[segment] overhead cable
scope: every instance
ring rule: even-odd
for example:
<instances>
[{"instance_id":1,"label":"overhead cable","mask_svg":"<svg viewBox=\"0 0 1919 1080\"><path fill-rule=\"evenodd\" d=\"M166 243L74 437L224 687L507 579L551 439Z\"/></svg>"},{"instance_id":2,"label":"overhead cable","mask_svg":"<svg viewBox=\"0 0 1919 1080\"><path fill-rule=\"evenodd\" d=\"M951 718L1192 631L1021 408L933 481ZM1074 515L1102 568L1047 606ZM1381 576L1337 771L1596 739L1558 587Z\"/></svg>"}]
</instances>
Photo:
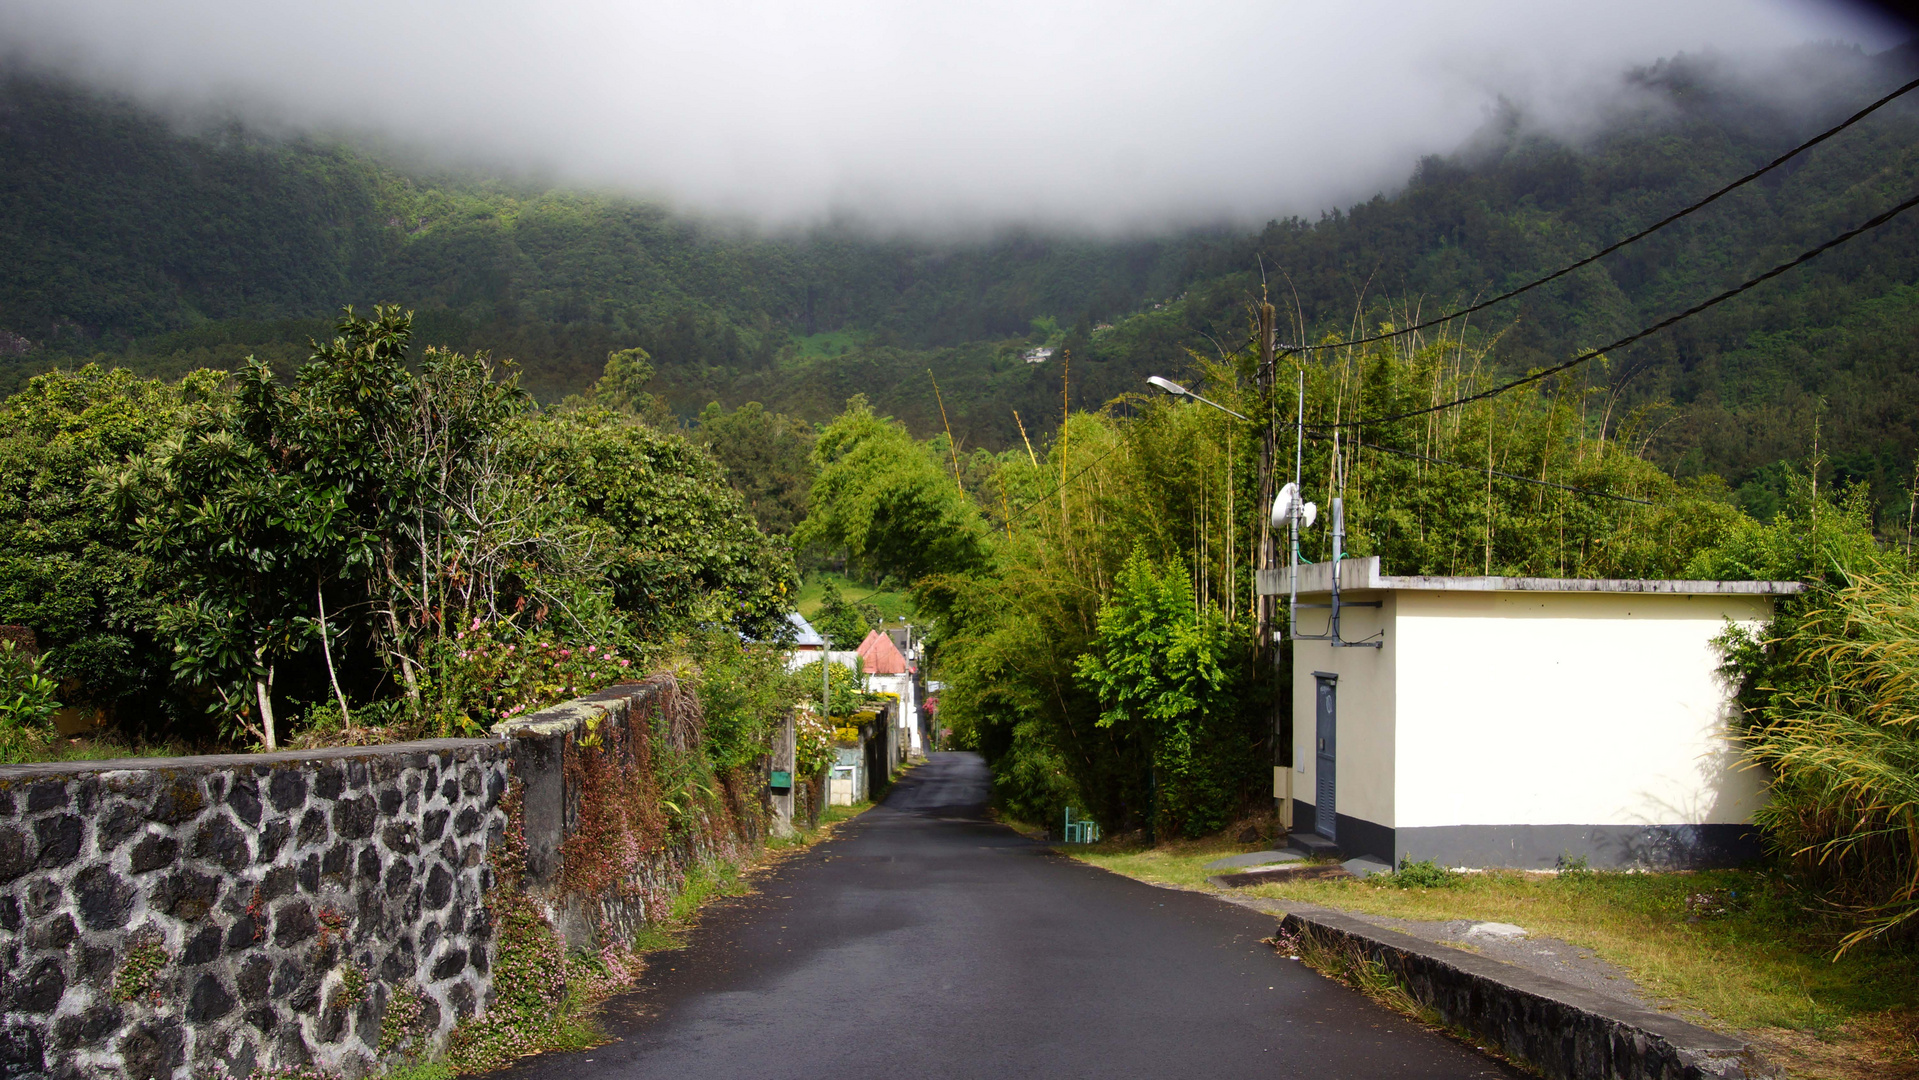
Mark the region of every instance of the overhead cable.
<instances>
[{"instance_id":1,"label":"overhead cable","mask_svg":"<svg viewBox=\"0 0 1919 1080\"><path fill-rule=\"evenodd\" d=\"M1498 396L1518 388L1532 384L1610 352L1618 350L1702 312L1755 287L1889 221L1919 204L1919 196L1914 196L1857 226L1741 284L1602 347L1586 351L1562 363L1534 371L1522 377L1486 390L1427 407L1386 415L1312 426L1310 430L1321 431L1385 423L1427 415Z\"/></svg>"},{"instance_id":2,"label":"overhead cable","mask_svg":"<svg viewBox=\"0 0 1919 1080\"><path fill-rule=\"evenodd\" d=\"M1282 345L1284 351L1313 352L1374 343L1432 327L1475 313L1520 295L1584 267L1700 210L1735 190L1757 179L1811 148L1833 137L1899 97L1919 87L1919 79L1914 79L1858 111L1841 123L1802 143L1758 169L1731 182L1696 202L1613 244L1541 278L1467 307L1411 326L1338 342L1315 345Z\"/></svg>"},{"instance_id":3,"label":"overhead cable","mask_svg":"<svg viewBox=\"0 0 1919 1080\"><path fill-rule=\"evenodd\" d=\"M1376 444L1360 443L1356 445L1359 449L1380 452L1440 465L1444 465L1533 485L1585 495L1648 506L1656 505L1650 501L1593 489L1558 483L1481 467L1476 465L1437 458L1426 455Z\"/></svg>"}]
</instances>

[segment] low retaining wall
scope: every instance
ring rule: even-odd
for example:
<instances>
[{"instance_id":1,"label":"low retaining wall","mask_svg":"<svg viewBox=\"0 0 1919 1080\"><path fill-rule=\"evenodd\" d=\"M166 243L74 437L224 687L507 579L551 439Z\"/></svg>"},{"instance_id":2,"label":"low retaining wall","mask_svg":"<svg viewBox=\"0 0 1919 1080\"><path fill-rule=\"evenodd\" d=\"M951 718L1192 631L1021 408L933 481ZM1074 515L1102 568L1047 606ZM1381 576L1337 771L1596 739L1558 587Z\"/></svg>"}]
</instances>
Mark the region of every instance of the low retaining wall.
<instances>
[{"instance_id":1,"label":"low retaining wall","mask_svg":"<svg viewBox=\"0 0 1919 1080\"><path fill-rule=\"evenodd\" d=\"M1393 972L1419 1003L1432 1009L1442 1022L1488 1043L1553 1080L1748 1080L1779 1075L1745 1041L1708 1030L1664 1014L1640 1008L1505 963L1387 931L1338 912L1306 905L1289 905L1280 927L1338 947L1352 948Z\"/></svg>"},{"instance_id":2,"label":"low retaining wall","mask_svg":"<svg viewBox=\"0 0 1919 1080\"><path fill-rule=\"evenodd\" d=\"M592 949L631 939L636 929L665 917L692 868L717 859L740 860L763 839L763 824L770 805L764 792L727 791L723 777L712 801L676 808L685 827L670 830L655 783L661 758L698 753L694 719L697 707L670 678L620 686L495 726L494 733L510 741L514 776L520 783L526 857L525 886L571 948Z\"/></svg>"},{"instance_id":3,"label":"low retaining wall","mask_svg":"<svg viewBox=\"0 0 1919 1080\"><path fill-rule=\"evenodd\" d=\"M219 1068L243 1077L258 1065L315 1063L355 1074L379 1057L383 1008L396 990L411 983L425 997L424 1034L439 1039L482 1005L489 990L490 926L481 898L491 883L485 856L488 837L504 823L497 806L508 785L507 748L495 741L453 740L314 752L0 767L0 1076L172 1077Z\"/></svg>"},{"instance_id":4,"label":"low retaining wall","mask_svg":"<svg viewBox=\"0 0 1919 1080\"><path fill-rule=\"evenodd\" d=\"M501 727L494 737L305 752L0 766L0 1078L175 1079L308 1064L358 1078L389 1056L399 1034L429 1049L441 1047L456 1024L491 1005L495 942L486 897L491 888L524 887L574 947L599 947L660 916L701 860L742 856L757 842L759 817L751 806L690 806L671 822L660 805L652 768L659 754L699 755L697 727L668 714L681 693L670 680L620 686ZM497 883L494 868L508 837L525 837L525 864ZM406 994L410 1026L392 1031L388 1005Z\"/></svg>"}]
</instances>

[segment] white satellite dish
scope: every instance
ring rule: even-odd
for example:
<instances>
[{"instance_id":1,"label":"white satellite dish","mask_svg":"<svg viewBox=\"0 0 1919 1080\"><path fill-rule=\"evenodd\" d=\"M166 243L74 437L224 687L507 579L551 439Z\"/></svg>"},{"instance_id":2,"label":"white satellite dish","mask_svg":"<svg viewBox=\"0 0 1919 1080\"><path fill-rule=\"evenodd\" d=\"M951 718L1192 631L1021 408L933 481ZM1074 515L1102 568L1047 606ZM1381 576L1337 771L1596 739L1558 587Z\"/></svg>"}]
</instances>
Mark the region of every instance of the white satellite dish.
<instances>
[{"instance_id":1,"label":"white satellite dish","mask_svg":"<svg viewBox=\"0 0 1919 1080\"><path fill-rule=\"evenodd\" d=\"M1302 529L1310 526L1316 519L1317 509L1316 504L1302 502L1298 485L1290 482L1282 487L1272 507L1270 522L1276 528L1284 527L1296 519Z\"/></svg>"}]
</instances>

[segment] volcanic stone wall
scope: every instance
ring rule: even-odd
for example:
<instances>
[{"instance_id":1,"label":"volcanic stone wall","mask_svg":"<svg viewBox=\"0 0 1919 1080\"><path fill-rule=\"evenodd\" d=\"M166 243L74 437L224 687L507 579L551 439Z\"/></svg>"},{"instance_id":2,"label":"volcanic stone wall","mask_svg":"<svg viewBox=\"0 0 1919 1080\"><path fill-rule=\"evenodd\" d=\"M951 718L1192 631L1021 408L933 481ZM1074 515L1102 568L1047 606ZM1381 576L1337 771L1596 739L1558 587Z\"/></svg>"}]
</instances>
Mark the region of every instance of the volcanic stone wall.
<instances>
[{"instance_id":1,"label":"volcanic stone wall","mask_svg":"<svg viewBox=\"0 0 1919 1080\"><path fill-rule=\"evenodd\" d=\"M400 1039L437 1047L458 1021L489 1005L492 930L482 898L492 883L488 844L503 834L512 748L499 740L444 740L314 752L0 767L0 1077L182 1078L309 1063L353 1078L366 1072Z\"/></svg>"}]
</instances>

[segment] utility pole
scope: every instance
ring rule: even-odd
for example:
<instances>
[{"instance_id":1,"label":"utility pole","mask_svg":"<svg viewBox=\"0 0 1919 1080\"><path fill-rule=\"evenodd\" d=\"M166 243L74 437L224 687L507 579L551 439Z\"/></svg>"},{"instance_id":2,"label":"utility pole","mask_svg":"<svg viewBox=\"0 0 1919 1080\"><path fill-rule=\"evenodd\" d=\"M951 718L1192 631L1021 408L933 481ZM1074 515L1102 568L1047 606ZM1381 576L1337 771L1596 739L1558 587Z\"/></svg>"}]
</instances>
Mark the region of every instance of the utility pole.
<instances>
[{"instance_id":1,"label":"utility pole","mask_svg":"<svg viewBox=\"0 0 1919 1080\"><path fill-rule=\"evenodd\" d=\"M1258 479L1260 496L1258 520L1259 538L1255 555L1255 581L1259 572L1272 568L1276 562L1269 513L1276 494L1275 476L1276 434L1274 423L1273 397L1276 380L1276 310L1266 297L1263 290L1258 312L1259 363L1256 372L1257 399L1265 414L1262 435ZM1256 656L1264 657L1272 646L1274 597L1258 594L1256 585Z\"/></svg>"}]
</instances>

